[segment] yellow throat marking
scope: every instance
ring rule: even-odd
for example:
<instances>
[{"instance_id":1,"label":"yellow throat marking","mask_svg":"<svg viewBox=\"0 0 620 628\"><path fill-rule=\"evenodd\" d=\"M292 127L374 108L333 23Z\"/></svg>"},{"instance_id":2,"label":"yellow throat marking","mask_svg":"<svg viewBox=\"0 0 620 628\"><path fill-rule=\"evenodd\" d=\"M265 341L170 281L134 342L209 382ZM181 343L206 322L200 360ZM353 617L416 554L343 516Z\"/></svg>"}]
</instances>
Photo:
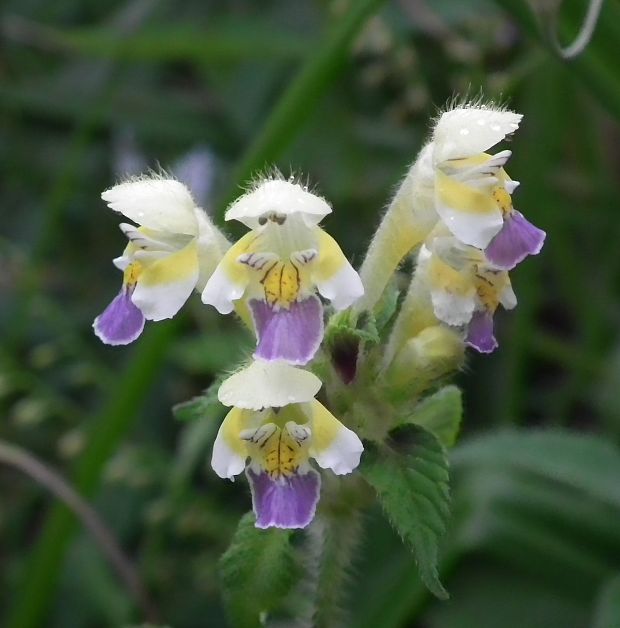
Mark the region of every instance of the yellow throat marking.
<instances>
[{"instance_id":1,"label":"yellow throat marking","mask_svg":"<svg viewBox=\"0 0 620 628\"><path fill-rule=\"evenodd\" d=\"M268 474L272 479L289 478L297 472L301 464L307 461L308 433L298 426L299 434L292 434L287 427L281 428L273 424L268 424L259 429L251 440L253 452L252 456Z\"/></svg>"},{"instance_id":2,"label":"yellow throat marking","mask_svg":"<svg viewBox=\"0 0 620 628\"><path fill-rule=\"evenodd\" d=\"M299 295L301 284L301 278L299 268L291 261L276 261L268 268L260 281L263 287L266 301L271 307L282 307L288 310L292 303L296 301Z\"/></svg>"},{"instance_id":3,"label":"yellow throat marking","mask_svg":"<svg viewBox=\"0 0 620 628\"><path fill-rule=\"evenodd\" d=\"M477 272L475 276L476 290L479 298L486 309L491 312L495 312L499 304L501 291L506 287L507 279L506 273L501 271L493 272Z\"/></svg>"},{"instance_id":4,"label":"yellow throat marking","mask_svg":"<svg viewBox=\"0 0 620 628\"><path fill-rule=\"evenodd\" d=\"M510 194L507 192L503 185L499 185L494 187L492 191L492 195L503 215L509 214L513 209L512 202Z\"/></svg>"},{"instance_id":5,"label":"yellow throat marking","mask_svg":"<svg viewBox=\"0 0 620 628\"><path fill-rule=\"evenodd\" d=\"M135 286L142 272L143 268L141 262L134 261L127 266L124 271L123 278L123 282L127 287L131 287Z\"/></svg>"}]
</instances>

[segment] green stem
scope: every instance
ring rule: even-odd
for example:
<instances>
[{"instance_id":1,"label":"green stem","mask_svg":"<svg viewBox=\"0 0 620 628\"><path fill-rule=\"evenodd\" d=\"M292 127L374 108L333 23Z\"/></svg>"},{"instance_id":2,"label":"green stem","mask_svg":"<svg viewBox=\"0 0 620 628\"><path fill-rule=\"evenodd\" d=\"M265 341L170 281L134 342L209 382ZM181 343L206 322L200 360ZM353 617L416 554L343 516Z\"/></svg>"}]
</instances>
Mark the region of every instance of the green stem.
<instances>
[{"instance_id":1,"label":"green stem","mask_svg":"<svg viewBox=\"0 0 620 628\"><path fill-rule=\"evenodd\" d=\"M94 509L58 474L28 452L7 442L0 441L0 462L9 466L16 468L47 489L67 506L89 532L133 597L137 605L142 611L146 620L157 621L157 613L137 572L130 559L126 556L116 540L113 534Z\"/></svg>"},{"instance_id":2,"label":"green stem","mask_svg":"<svg viewBox=\"0 0 620 628\"><path fill-rule=\"evenodd\" d=\"M175 329L173 324L160 323L145 334L133 360L119 377L117 386L110 390L109 402L96 419L85 450L78 462L73 479L74 486L83 495L92 495L98 487L105 464L137 417L140 406L160 369ZM26 577L18 591L14 605L5 625L9 628L33 628L41 626L47 608L52 598L64 557L76 528L76 521L70 510L63 504L55 504L46 522L27 566Z\"/></svg>"},{"instance_id":3,"label":"green stem","mask_svg":"<svg viewBox=\"0 0 620 628\"><path fill-rule=\"evenodd\" d=\"M236 183L242 183L252 171L277 157L293 139L315 104L335 80L343 66L350 45L368 18L377 10L384 0L358 0L341 20L325 43L325 47L310 57L266 123L264 129L249 149L237 170ZM85 495L93 494L97 490L102 470L108 458L134 423L143 399L157 375L174 336L174 326L159 323L142 339L131 362L110 393L110 402L98 418L87 448L80 459L75 474L75 486ZM53 595L65 554L75 529L75 520L65 506L57 505L52 510L31 557L25 580L17 592L6 626L10 628L35 628L40 625Z\"/></svg>"}]
</instances>

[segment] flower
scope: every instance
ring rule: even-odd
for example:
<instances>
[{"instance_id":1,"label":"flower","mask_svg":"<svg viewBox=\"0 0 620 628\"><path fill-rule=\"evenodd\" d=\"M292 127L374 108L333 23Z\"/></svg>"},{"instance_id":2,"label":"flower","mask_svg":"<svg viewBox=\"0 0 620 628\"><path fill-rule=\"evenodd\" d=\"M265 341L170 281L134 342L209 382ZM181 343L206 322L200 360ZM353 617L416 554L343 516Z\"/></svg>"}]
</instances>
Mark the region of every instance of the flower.
<instances>
[{"instance_id":1,"label":"flower","mask_svg":"<svg viewBox=\"0 0 620 628\"><path fill-rule=\"evenodd\" d=\"M454 108L442 114L436 125L432 141L432 161L434 170L435 206L438 215L454 236L463 243L486 250L487 259L501 269L511 269L527 256L539 253L545 240L545 232L532 225L521 213L514 209L511 196L519 184L509 178L503 167L511 156L511 151L505 150L492 154L485 152L516 131L522 118L521 114L485 106L469 106Z\"/></svg>"},{"instance_id":2,"label":"flower","mask_svg":"<svg viewBox=\"0 0 620 628\"><path fill-rule=\"evenodd\" d=\"M257 527L302 528L308 525L314 516L320 493L320 474L310 466L309 458L313 458L321 468L330 469L337 475L348 474L358 466L364 446L356 434L341 423L314 397L322 385L320 380L312 374L283 362L256 360L247 367L233 375L222 384L218 396L223 405L232 407L221 425L214 444L211 465L219 477L233 479L245 469L250 484Z\"/></svg>"},{"instance_id":3,"label":"flower","mask_svg":"<svg viewBox=\"0 0 620 628\"><path fill-rule=\"evenodd\" d=\"M364 293L360 277L346 259L336 241L317 225L332 210L324 199L308 191L298 183L275 178L261 181L257 186L238 199L227 211L225 220L239 220L252 230L230 248L207 283L202 295L203 302L212 305L221 313L226 314L232 311L235 301L243 298L248 300L258 340L255 357L267 360L284 360L292 364L303 365L310 361L320 345L323 334L323 309L316 290L338 310L347 308Z\"/></svg>"},{"instance_id":4,"label":"flower","mask_svg":"<svg viewBox=\"0 0 620 628\"><path fill-rule=\"evenodd\" d=\"M130 343L141 334L146 319L156 321L173 317L180 309L194 289L201 290L228 246L226 239L212 224L204 211L196 206L187 188L180 181L156 177L133 179L102 192L102 197L113 210L122 214L140 226L124 223L119 226L129 241L122 255L114 260L115 266L123 271L123 284L119 293L101 315L96 318L93 325L96 334L105 344L122 345Z\"/></svg>"},{"instance_id":5,"label":"flower","mask_svg":"<svg viewBox=\"0 0 620 628\"><path fill-rule=\"evenodd\" d=\"M438 320L448 325L464 328L466 344L480 352L487 353L494 351L498 347L493 328L493 317L500 303L505 309L513 309L517 304L507 271L495 268L480 249L462 244L452 236L443 236L434 237L428 245L421 248L418 258L419 272L426 274L430 293L430 299L434 314Z\"/></svg>"}]
</instances>

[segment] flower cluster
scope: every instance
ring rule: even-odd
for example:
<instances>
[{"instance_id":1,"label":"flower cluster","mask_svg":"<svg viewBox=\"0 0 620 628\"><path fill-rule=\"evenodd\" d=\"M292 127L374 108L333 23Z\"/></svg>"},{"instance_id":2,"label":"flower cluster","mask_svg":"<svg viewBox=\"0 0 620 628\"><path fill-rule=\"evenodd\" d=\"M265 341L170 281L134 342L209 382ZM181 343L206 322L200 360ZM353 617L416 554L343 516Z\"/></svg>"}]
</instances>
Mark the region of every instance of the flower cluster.
<instances>
[{"instance_id":1,"label":"flower cluster","mask_svg":"<svg viewBox=\"0 0 620 628\"><path fill-rule=\"evenodd\" d=\"M522 116L513 112L484 105L457 106L438 117L431 139L422 150L407 178L417 222L428 226L417 259L417 273L426 284L434 317L437 322L462 331L467 345L480 352L489 353L498 347L493 330L493 317L500 303L505 309L515 308L516 299L507 273L528 256L539 254L545 239L545 233L533 225L513 207L512 196L519 184L508 176L504 168L511 155L509 150L490 152L498 143L510 136L518 129Z\"/></svg>"},{"instance_id":2,"label":"flower cluster","mask_svg":"<svg viewBox=\"0 0 620 628\"><path fill-rule=\"evenodd\" d=\"M102 193L109 206L140 225L120 224L129 242L122 256L113 261L124 272L122 290L94 323L95 332L106 344L128 344L141 334L145 319L156 321L174 316L195 289L202 293L202 301L226 315L236 308L249 309L257 343L252 363L224 381L218 393L222 404L233 407L223 422L213 448L212 465L218 476L232 479L245 469L250 483L257 527L303 528L312 520L319 497L320 475L308 463L312 457L319 466L340 475L350 473L359 463L363 447L359 437L336 419L315 397L322 383L313 373L294 367L309 363L320 347L324 331L323 304L316 292L329 301L335 310L345 309L363 294L362 282L334 239L317 225L332 209L326 201L294 181L275 178L263 180L236 201L226 212L226 220L239 220L251 230L231 246L194 202L188 190L175 179L147 178L128 181Z\"/></svg>"},{"instance_id":3,"label":"flower cluster","mask_svg":"<svg viewBox=\"0 0 620 628\"><path fill-rule=\"evenodd\" d=\"M358 276L335 240L318 225L332 210L327 201L295 181L274 177L260 180L229 207L224 218L241 222L249 231L231 246L180 182L163 177L138 178L109 189L101 195L111 208L137 224L120 224L129 241L122 256L113 261L123 272L122 290L94 323L95 332L106 344L128 344L141 334L146 319L156 321L174 316L195 289L205 303L224 315L236 311L255 334L256 346L250 361L222 383L217 398L230 409L220 428L212 451L212 467L220 477L231 479L245 471L250 484L257 527L303 528L314 518L322 477L311 462L338 475L349 474L358 466L364 448L358 435L337 419L316 397L323 383L311 369L322 344L328 344L319 371L327 376L327 406L332 395L347 399L343 422L354 421L359 435L380 442L428 388L461 365L466 345L486 354L497 348L492 319L499 305L509 310L517 305L508 272L529 255L539 254L546 236L513 207L512 196L518 185L504 170L511 151L488 152L518 129L521 115L477 103L453 108L438 117L432 136L408 172L380 224ZM402 258L417 250L417 265L397 316L382 314L384 293ZM347 377L338 379L337 349L344 346L349 359ZM330 341L324 343L326 308L329 317Z\"/></svg>"}]
</instances>

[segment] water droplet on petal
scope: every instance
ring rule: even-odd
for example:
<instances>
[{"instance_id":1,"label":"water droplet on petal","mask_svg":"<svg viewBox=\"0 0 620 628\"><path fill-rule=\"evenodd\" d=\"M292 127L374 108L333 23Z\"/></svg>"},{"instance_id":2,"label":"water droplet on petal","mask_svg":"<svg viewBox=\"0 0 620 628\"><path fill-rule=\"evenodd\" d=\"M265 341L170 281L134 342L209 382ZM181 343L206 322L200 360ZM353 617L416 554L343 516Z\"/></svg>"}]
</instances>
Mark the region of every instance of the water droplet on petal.
<instances>
[{"instance_id":1,"label":"water droplet on petal","mask_svg":"<svg viewBox=\"0 0 620 628\"><path fill-rule=\"evenodd\" d=\"M480 126L484 126L486 124L486 120L482 118L481 118L477 120L477 124Z\"/></svg>"},{"instance_id":2,"label":"water droplet on petal","mask_svg":"<svg viewBox=\"0 0 620 628\"><path fill-rule=\"evenodd\" d=\"M492 124L494 125L491 125L491 129L496 132L501 130L501 129L500 125L496 124Z\"/></svg>"},{"instance_id":3,"label":"water droplet on petal","mask_svg":"<svg viewBox=\"0 0 620 628\"><path fill-rule=\"evenodd\" d=\"M470 133L469 129L466 128L462 128L460 131L460 135L465 136L469 134Z\"/></svg>"}]
</instances>

